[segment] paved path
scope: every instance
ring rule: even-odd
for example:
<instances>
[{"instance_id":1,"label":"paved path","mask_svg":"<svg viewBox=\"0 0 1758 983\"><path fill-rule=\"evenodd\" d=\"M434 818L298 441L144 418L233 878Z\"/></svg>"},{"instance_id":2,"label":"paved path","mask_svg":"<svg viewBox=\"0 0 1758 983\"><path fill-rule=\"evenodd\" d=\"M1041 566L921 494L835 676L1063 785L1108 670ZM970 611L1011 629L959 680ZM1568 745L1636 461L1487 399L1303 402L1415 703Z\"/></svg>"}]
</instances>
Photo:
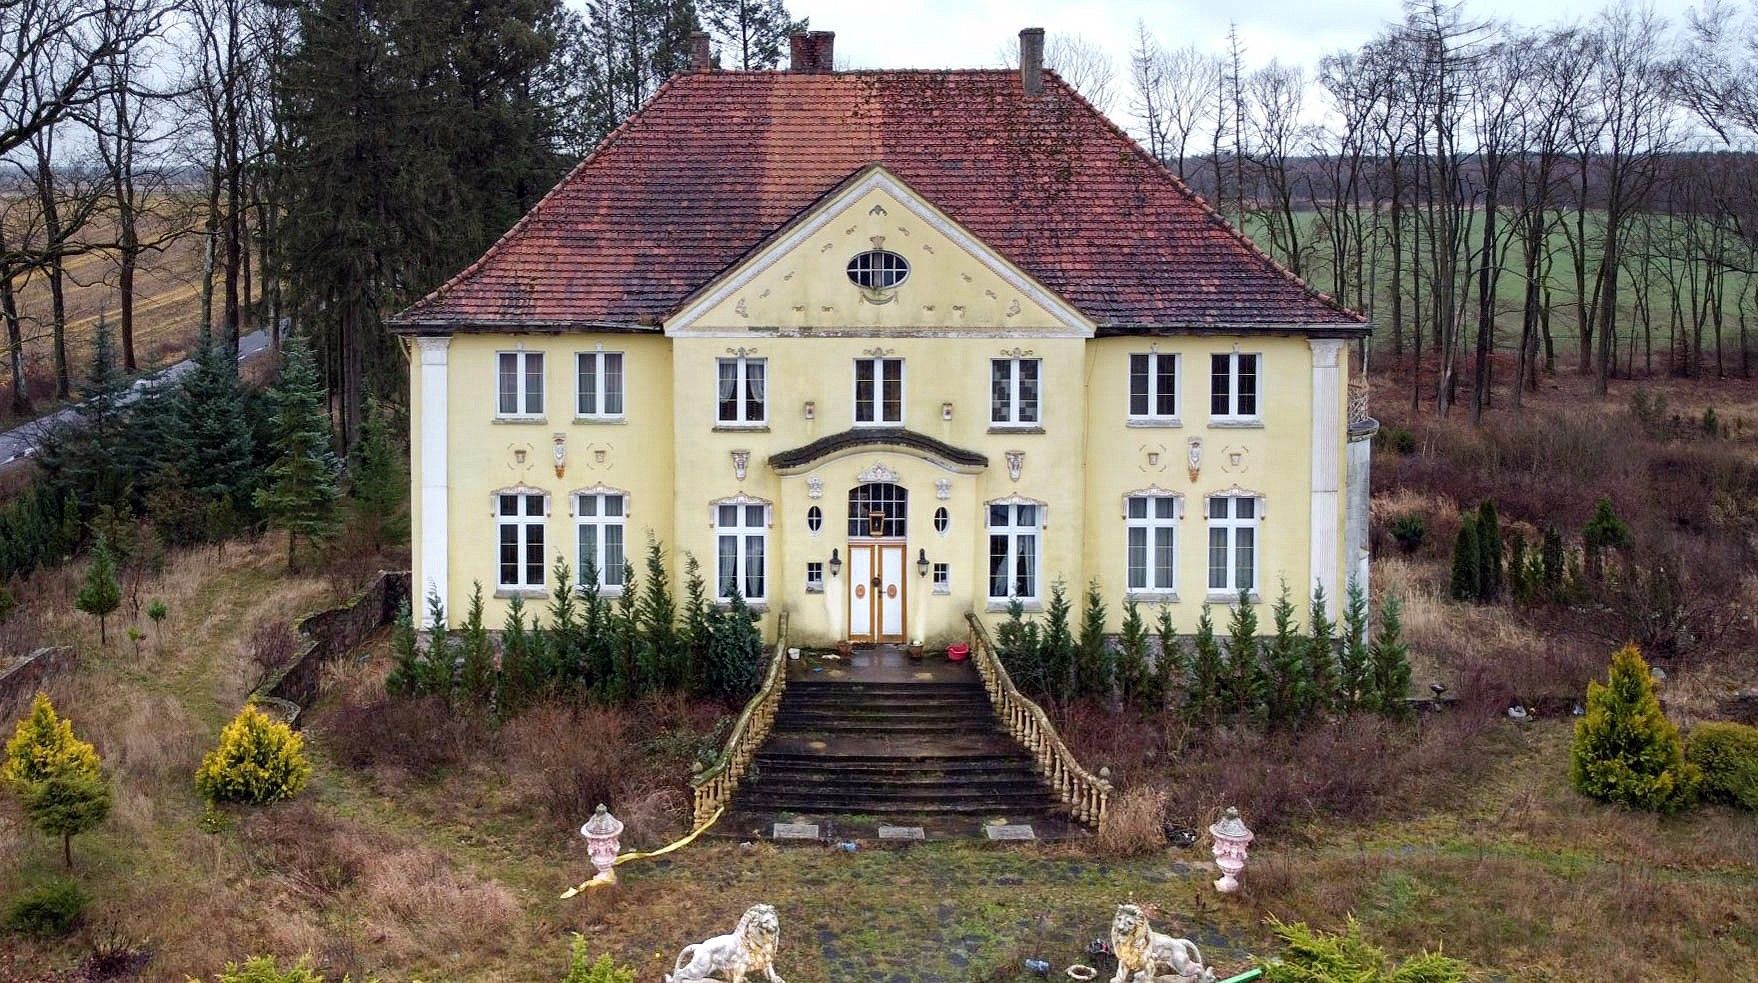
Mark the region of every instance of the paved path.
<instances>
[{"instance_id":1,"label":"paved path","mask_svg":"<svg viewBox=\"0 0 1758 983\"><path fill-rule=\"evenodd\" d=\"M57 427L78 420L83 404L76 403L62 408L0 434L0 471L35 455L45 433ZM138 378L122 398L124 403L131 401L139 392L160 380L169 381L177 379L194 368L194 360L186 359L153 374ZM261 329L241 337L239 359L241 363L259 355L269 349L269 336L266 329Z\"/></svg>"}]
</instances>

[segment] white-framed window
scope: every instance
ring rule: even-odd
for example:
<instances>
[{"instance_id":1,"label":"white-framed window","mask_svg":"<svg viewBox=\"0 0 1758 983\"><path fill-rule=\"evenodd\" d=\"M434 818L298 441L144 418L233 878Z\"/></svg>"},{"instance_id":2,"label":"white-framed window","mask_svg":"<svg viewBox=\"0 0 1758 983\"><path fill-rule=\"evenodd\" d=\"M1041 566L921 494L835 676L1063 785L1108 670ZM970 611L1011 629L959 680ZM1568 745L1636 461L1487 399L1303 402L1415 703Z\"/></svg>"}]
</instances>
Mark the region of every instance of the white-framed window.
<instances>
[{"instance_id":1,"label":"white-framed window","mask_svg":"<svg viewBox=\"0 0 1758 983\"><path fill-rule=\"evenodd\" d=\"M505 351L497 353L497 417L514 419L543 417L544 412L544 356L542 352L524 351Z\"/></svg>"},{"instance_id":2,"label":"white-framed window","mask_svg":"<svg viewBox=\"0 0 1758 983\"><path fill-rule=\"evenodd\" d=\"M722 425L741 426L760 426L766 423L766 359L740 356L717 359L717 422Z\"/></svg>"},{"instance_id":3,"label":"white-framed window","mask_svg":"<svg viewBox=\"0 0 1758 983\"><path fill-rule=\"evenodd\" d=\"M498 492L495 497L498 551L496 583L499 588L509 590L540 590L544 588L546 575L545 548L545 530L547 510L547 496L539 491Z\"/></svg>"},{"instance_id":4,"label":"white-framed window","mask_svg":"<svg viewBox=\"0 0 1758 983\"><path fill-rule=\"evenodd\" d=\"M1130 495L1125 501L1127 588L1130 592L1155 593L1169 593L1176 590L1176 555L1179 500L1172 495Z\"/></svg>"},{"instance_id":5,"label":"white-framed window","mask_svg":"<svg viewBox=\"0 0 1758 983\"><path fill-rule=\"evenodd\" d=\"M950 594L951 590L950 577L950 567L948 562L934 562L932 566L932 593L939 595Z\"/></svg>"},{"instance_id":6,"label":"white-framed window","mask_svg":"<svg viewBox=\"0 0 1758 983\"><path fill-rule=\"evenodd\" d=\"M577 394L576 415L581 418L594 419L621 419L625 413L624 353L595 351L576 353Z\"/></svg>"},{"instance_id":7,"label":"white-framed window","mask_svg":"<svg viewBox=\"0 0 1758 983\"><path fill-rule=\"evenodd\" d=\"M597 572L599 586L609 592L618 594L626 583L627 560L625 546L626 495L614 492L581 493L576 496L577 558L576 577L583 582L589 569Z\"/></svg>"},{"instance_id":8,"label":"white-framed window","mask_svg":"<svg viewBox=\"0 0 1758 983\"><path fill-rule=\"evenodd\" d=\"M903 409L904 363L902 358L880 357L864 357L856 360L854 374L854 423L863 426L901 425L903 421Z\"/></svg>"},{"instance_id":9,"label":"white-framed window","mask_svg":"<svg viewBox=\"0 0 1758 983\"><path fill-rule=\"evenodd\" d=\"M1259 389L1261 356L1257 354L1233 352L1211 354L1211 418L1223 421L1254 421L1260 418Z\"/></svg>"},{"instance_id":10,"label":"white-framed window","mask_svg":"<svg viewBox=\"0 0 1758 983\"><path fill-rule=\"evenodd\" d=\"M721 504L716 507L717 561L716 598L729 601L736 589L749 602L756 603L766 599L766 581L765 572L767 529L765 504Z\"/></svg>"},{"instance_id":11,"label":"white-framed window","mask_svg":"<svg viewBox=\"0 0 1758 983\"><path fill-rule=\"evenodd\" d=\"M1179 414L1177 387L1179 356L1175 353L1148 352L1130 354L1129 373L1129 418L1133 420L1157 422L1177 421Z\"/></svg>"},{"instance_id":12,"label":"white-framed window","mask_svg":"<svg viewBox=\"0 0 1758 983\"><path fill-rule=\"evenodd\" d=\"M1241 591L1254 594L1257 590L1258 531L1263 509L1260 498L1247 495L1219 495L1207 500L1208 539L1208 592L1215 595L1237 596Z\"/></svg>"},{"instance_id":13,"label":"white-framed window","mask_svg":"<svg viewBox=\"0 0 1758 983\"><path fill-rule=\"evenodd\" d=\"M807 593L824 593L824 582L823 563L819 561L807 561L806 568L805 589Z\"/></svg>"},{"instance_id":14,"label":"white-framed window","mask_svg":"<svg viewBox=\"0 0 1758 983\"><path fill-rule=\"evenodd\" d=\"M1033 504L990 504L988 509L989 557L989 596L991 600L1005 600L1016 596L1027 601L1038 597L1038 546L1041 507Z\"/></svg>"},{"instance_id":15,"label":"white-framed window","mask_svg":"<svg viewBox=\"0 0 1758 983\"><path fill-rule=\"evenodd\" d=\"M998 358L991 361L991 424L999 426L1036 426L1041 422L1040 407L1040 376L1041 360L1036 358Z\"/></svg>"}]
</instances>

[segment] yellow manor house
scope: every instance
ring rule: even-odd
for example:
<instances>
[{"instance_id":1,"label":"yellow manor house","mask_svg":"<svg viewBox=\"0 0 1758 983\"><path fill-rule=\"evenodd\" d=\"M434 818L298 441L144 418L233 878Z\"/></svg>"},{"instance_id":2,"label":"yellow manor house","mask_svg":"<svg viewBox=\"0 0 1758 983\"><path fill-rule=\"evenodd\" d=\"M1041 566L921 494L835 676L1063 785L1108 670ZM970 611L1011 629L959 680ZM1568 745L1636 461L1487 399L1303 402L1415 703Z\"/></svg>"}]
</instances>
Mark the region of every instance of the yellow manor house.
<instances>
[{"instance_id":1,"label":"yellow manor house","mask_svg":"<svg viewBox=\"0 0 1758 983\"><path fill-rule=\"evenodd\" d=\"M734 72L715 69L698 34L692 69L673 78L473 265L393 320L410 355L415 577L457 619L474 581L491 594L491 624L511 597L545 598L558 555L617 595L653 536L673 558L693 554L720 598L741 592L770 628L785 608L795 643L951 641L965 634L967 612L998 619L1014 597L1039 610L1060 578L1074 595L1096 579L1118 619L1123 596L1170 607L1179 628L1192 630L1201 604L1275 594L1284 580L1299 600L1320 584L1336 600L1352 578L1365 584L1368 451L1373 425L1350 399L1350 347L1367 325L1281 268L1042 64L1043 31L1021 32L1021 70L833 72L830 33L796 34L788 71Z\"/></svg>"}]
</instances>

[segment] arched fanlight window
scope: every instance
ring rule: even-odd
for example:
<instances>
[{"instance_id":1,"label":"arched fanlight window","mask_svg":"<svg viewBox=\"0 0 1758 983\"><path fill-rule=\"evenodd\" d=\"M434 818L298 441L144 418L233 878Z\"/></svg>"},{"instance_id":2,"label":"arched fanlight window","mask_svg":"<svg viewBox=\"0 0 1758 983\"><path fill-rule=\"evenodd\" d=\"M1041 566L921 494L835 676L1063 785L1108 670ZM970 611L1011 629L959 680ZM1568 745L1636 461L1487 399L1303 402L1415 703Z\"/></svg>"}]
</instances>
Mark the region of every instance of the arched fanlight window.
<instances>
[{"instance_id":1,"label":"arched fanlight window","mask_svg":"<svg viewBox=\"0 0 1758 983\"><path fill-rule=\"evenodd\" d=\"M853 487L849 493L848 536L856 538L903 538L907 533L908 491L901 486L891 483L868 483Z\"/></svg>"},{"instance_id":2,"label":"arched fanlight window","mask_svg":"<svg viewBox=\"0 0 1758 983\"><path fill-rule=\"evenodd\" d=\"M857 254L848 261L847 275L854 284L865 289L890 289L898 286L908 277L910 270L909 262L900 254L882 249L874 249Z\"/></svg>"}]
</instances>

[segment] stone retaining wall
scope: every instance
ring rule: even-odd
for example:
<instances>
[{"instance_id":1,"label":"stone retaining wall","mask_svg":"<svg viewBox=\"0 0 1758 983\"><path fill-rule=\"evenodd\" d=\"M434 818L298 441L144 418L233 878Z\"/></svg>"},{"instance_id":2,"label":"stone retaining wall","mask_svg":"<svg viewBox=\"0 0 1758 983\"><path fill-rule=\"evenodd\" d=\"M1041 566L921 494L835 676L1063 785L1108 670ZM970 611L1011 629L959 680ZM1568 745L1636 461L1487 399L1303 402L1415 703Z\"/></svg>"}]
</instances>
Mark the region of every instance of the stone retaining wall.
<instances>
[{"instance_id":1,"label":"stone retaining wall","mask_svg":"<svg viewBox=\"0 0 1758 983\"><path fill-rule=\"evenodd\" d=\"M395 620L402 606L410 597L411 574L407 571L382 571L369 585L346 604L305 616L294 625L300 642L295 657L282 672L265 680L251 697L270 697L303 707L315 698L323 669L327 664L352 652L376 629Z\"/></svg>"},{"instance_id":2,"label":"stone retaining wall","mask_svg":"<svg viewBox=\"0 0 1758 983\"><path fill-rule=\"evenodd\" d=\"M77 656L74 648L64 646L38 649L0 675L0 708L10 707L17 703L22 705L26 701L52 677L71 670L76 662Z\"/></svg>"}]
</instances>

